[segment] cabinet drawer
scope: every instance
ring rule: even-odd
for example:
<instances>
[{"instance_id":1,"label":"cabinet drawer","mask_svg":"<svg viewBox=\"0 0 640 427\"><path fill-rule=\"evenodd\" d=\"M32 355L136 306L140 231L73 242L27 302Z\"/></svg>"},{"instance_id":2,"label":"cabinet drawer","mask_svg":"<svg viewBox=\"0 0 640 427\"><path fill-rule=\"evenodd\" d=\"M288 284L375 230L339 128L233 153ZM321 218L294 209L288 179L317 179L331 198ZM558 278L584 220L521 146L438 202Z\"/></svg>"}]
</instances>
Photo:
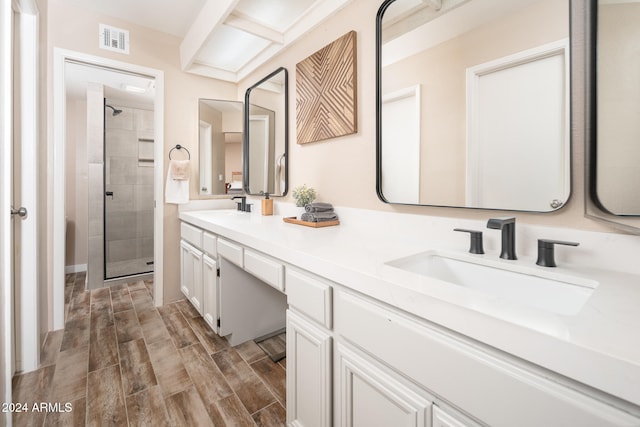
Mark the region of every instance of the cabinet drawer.
<instances>
[{"instance_id":1,"label":"cabinet drawer","mask_svg":"<svg viewBox=\"0 0 640 427\"><path fill-rule=\"evenodd\" d=\"M301 312L310 318L325 326L326 328L331 329L332 325L332 287L309 274L287 268L286 271L286 282L287 296L289 305Z\"/></svg>"},{"instance_id":2,"label":"cabinet drawer","mask_svg":"<svg viewBox=\"0 0 640 427\"><path fill-rule=\"evenodd\" d=\"M244 254L244 266L245 270L277 289L284 292L284 264L252 251L245 249Z\"/></svg>"},{"instance_id":3,"label":"cabinet drawer","mask_svg":"<svg viewBox=\"0 0 640 427\"><path fill-rule=\"evenodd\" d=\"M572 425L586 427L638 425L638 419L576 389L570 388L552 380L553 373L540 370L531 365L511 359L508 355L483 349L473 342L407 318L399 312L352 294L337 292L335 300L335 329L337 333L404 374L422 386L474 417L491 426L563 426Z\"/></svg>"},{"instance_id":4,"label":"cabinet drawer","mask_svg":"<svg viewBox=\"0 0 640 427\"><path fill-rule=\"evenodd\" d=\"M189 224L182 222L181 225L181 238L195 246L197 248L202 248L202 241L203 231L200 229Z\"/></svg>"},{"instance_id":5,"label":"cabinet drawer","mask_svg":"<svg viewBox=\"0 0 640 427\"><path fill-rule=\"evenodd\" d=\"M244 267L243 262L243 247L231 242L221 238L217 238L217 248L218 254L234 264L242 268Z\"/></svg>"},{"instance_id":6,"label":"cabinet drawer","mask_svg":"<svg viewBox=\"0 0 640 427\"><path fill-rule=\"evenodd\" d=\"M205 232L203 234L203 245L202 247L205 253L209 255L212 258L217 258L217 238L215 235Z\"/></svg>"}]
</instances>

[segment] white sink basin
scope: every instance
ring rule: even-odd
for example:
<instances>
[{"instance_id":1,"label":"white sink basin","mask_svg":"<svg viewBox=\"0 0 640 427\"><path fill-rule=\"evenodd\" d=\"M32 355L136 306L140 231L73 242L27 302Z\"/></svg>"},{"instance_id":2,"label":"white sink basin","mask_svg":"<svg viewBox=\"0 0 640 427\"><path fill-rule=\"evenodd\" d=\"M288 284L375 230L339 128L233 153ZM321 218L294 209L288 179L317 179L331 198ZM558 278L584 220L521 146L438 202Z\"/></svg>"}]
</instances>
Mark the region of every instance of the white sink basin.
<instances>
[{"instance_id":1,"label":"white sink basin","mask_svg":"<svg viewBox=\"0 0 640 427\"><path fill-rule=\"evenodd\" d=\"M511 301L558 314L569 315L578 313L598 285L596 281L559 273L543 267L528 267L517 264L509 265L505 262L489 260L482 256L466 256L435 251L429 251L387 262L387 265L424 276L435 278L456 285L476 290Z\"/></svg>"}]
</instances>

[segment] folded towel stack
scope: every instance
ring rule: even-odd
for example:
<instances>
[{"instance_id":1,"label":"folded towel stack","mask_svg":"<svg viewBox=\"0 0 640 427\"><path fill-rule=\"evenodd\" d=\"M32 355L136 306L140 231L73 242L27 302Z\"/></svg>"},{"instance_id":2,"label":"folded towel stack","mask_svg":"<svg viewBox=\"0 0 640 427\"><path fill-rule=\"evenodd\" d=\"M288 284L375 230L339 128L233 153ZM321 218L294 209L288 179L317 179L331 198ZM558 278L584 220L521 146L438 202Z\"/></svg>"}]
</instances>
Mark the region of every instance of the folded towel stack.
<instances>
[{"instance_id":1,"label":"folded towel stack","mask_svg":"<svg viewBox=\"0 0 640 427\"><path fill-rule=\"evenodd\" d=\"M308 213L319 212L333 212L333 207L330 203L316 202L315 203L311 203L306 205L304 210Z\"/></svg>"},{"instance_id":2,"label":"folded towel stack","mask_svg":"<svg viewBox=\"0 0 640 427\"><path fill-rule=\"evenodd\" d=\"M305 212L301 216L301 221L314 222L321 222L338 220L338 216L334 211L332 205L328 203L316 202L314 203L310 203L305 206Z\"/></svg>"}]
</instances>

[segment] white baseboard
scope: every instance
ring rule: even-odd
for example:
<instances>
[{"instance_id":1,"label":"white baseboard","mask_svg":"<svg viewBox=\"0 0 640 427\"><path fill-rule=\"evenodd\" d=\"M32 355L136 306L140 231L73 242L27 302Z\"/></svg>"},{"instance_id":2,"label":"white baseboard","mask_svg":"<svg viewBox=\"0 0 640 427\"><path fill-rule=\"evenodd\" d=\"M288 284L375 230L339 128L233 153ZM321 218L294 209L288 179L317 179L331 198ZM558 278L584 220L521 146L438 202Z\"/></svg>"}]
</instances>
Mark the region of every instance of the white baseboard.
<instances>
[{"instance_id":1,"label":"white baseboard","mask_svg":"<svg viewBox=\"0 0 640 427\"><path fill-rule=\"evenodd\" d=\"M80 265L75 265L65 266L65 274L69 274L87 271L87 264L78 264Z\"/></svg>"}]
</instances>

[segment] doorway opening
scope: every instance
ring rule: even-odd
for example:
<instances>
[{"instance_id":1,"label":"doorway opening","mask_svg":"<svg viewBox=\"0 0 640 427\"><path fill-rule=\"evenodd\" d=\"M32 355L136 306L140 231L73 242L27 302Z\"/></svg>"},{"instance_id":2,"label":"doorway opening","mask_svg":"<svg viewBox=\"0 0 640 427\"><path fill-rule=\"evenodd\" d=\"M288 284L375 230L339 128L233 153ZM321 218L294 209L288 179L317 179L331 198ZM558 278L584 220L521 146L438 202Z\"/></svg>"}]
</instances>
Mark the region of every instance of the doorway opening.
<instances>
[{"instance_id":1,"label":"doorway opening","mask_svg":"<svg viewBox=\"0 0 640 427\"><path fill-rule=\"evenodd\" d=\"M145 192L139 199L145 198L144 208L150 216L145 217L146 250L146 262L153 262L145 271L153 271L153 294L156 305L162 305L163 299L162 261L163 253L163 149L163 71L55 48L54 56L54 140L52 193L57 195L52 199L53 211L53 329L61 329L64 325L64 290L65 274L86 270L89 289L115 283L106 279L137 274L142 271L107 273L107 254L118 253L118 244L104 244L107 230L111 199L106 193L115 192L115 188L107 188L113 175L116 181L127 174L126 170L116 171L124 162L114 161L114 174L105 175L112 162L105 155L105 124L113 119L137 120L135 110L145 111L139 118L145 131L135 138L129 149L136 154L125 163L145 164L144 178L135 178L136 184L143 183ZM70 162L67 155L71 125L67 112L73 102L68 93L79 88L87 102L83 109L86 131L79 134L86 137L85 148L86 161ZM86 183L87 204L76 200L75 207L86 206L86 226L81 226L71 214L65 194L73 189L67 187L65 177L72 173L74 164ZM77 249L66 251L66 246L73 234L73 244L86 243L86 259L64 260L69 253L82 254ZM130 189L118 188L118 195L135 191L132 185ZM130 113L113 116L114 111L127 109ZM101 209L93 210L91 201L103 204ZM100 267L91 268L91 259L98 259ZM86 231L87 238L79 238L78 233ZM83 185L82 180L76 179L74 184ZM64 231L68 220L69 231Z\"/></svg>"}]
</instances>

